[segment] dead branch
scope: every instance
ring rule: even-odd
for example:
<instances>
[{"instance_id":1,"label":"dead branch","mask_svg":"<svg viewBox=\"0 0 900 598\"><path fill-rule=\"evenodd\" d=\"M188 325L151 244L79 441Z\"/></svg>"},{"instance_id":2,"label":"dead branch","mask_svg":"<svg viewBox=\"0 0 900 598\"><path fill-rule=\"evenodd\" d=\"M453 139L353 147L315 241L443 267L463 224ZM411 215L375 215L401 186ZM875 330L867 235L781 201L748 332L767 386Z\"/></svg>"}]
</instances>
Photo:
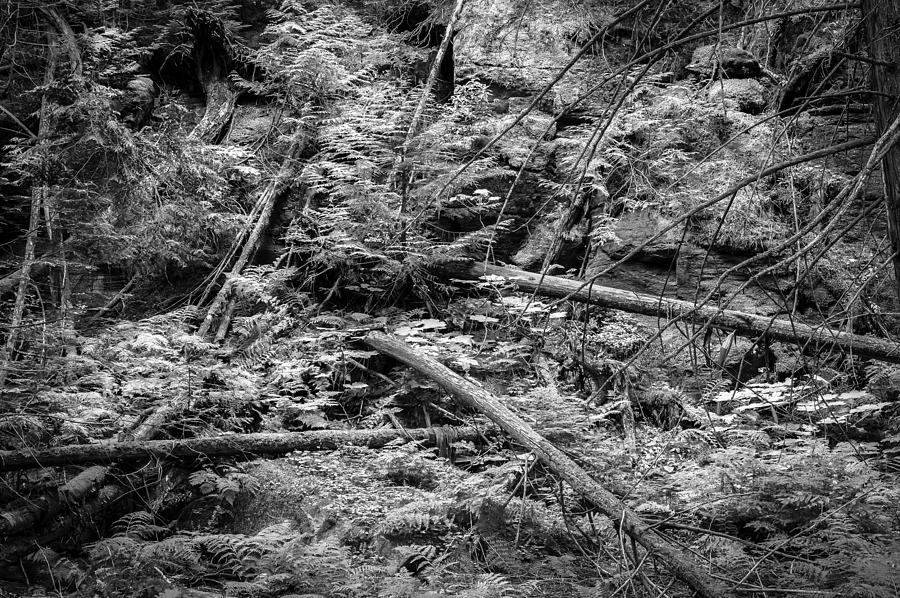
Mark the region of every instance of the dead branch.
<instances>
[{"instance_id":1,"label":"dead branch","mask_svg":"<svg viewBox=\"0 0 900 598\"><path fill-rule=\"evenodd\" d=\"M120 301L124 302L125 297L135 285L138 280L138 276L136 273L123 288L99 310L90 317L89 321L93 322L101 317L115 307Z\"/></svg>"},{"instance_id":2,"label":"dead branch","mask_svg":"<svg viewBox=\"0 0 900 598\"><path fill-rule=\"evenodd\" d=\"M413 114L403 143L395 160L388 179L394 181L401 164L404 162L412 141L419 132L426 105L439 74L440 67L454 33L454 27L460 16L465 0L457 0L456 4L447 24L445 34L437 51L416 108Z\"/></svg>"}]
</instances>

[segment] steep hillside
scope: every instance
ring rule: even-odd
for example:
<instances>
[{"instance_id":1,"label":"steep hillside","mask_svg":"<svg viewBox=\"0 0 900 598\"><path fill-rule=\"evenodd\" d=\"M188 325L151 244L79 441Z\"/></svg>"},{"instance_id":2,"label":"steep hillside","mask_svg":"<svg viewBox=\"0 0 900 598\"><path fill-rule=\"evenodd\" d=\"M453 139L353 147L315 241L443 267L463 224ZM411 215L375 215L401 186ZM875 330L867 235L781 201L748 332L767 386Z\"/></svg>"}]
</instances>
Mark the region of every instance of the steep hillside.
<instances>
[{"instance_id":1,"label":"steep hillside","mask_svg":"<svg viewBox=\"0 0 900 598\"><path fill-rule=\"evenodd\" d=\"M0 173L3 276L0 280L0 596L196 597L361 596L894 596L897 583L900 360L895 212L900 124L890 91L896 83L892 5L883 3L625 1L125 0L55 3L15 0L0 6Z\"/></svg>"}]
</instances>

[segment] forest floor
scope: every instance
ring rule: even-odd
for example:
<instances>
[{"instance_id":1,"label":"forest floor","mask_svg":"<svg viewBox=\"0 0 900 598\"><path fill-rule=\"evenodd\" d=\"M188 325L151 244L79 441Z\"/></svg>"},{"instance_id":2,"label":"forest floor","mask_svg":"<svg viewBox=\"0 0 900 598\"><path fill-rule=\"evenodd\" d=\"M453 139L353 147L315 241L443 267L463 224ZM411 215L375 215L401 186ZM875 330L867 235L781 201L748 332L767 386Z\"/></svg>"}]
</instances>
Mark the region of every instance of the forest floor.
<instances>
[{"instance_id":1,"label":"forest floor","mask_svg":"<svg viewBox=\"0 0 900 598\"><path fill-rule=\"evenodd\" d=\"M668 571L655 565L529 451L497 434L485 417L459 405L433 382L361 343L368 330L384 330L480 384L568 454L649 523L700 558L716 576L746 591L777 593L801 589L837 595L889 595L896 576L900 495L895 454L900 436L879 437L873 430L891 429L897 405L889 400L890 369L860 390L848 374L802 376L778 381L768 371L738 387L690 346L662 367L660 357L681 344L675 331L622 374L592 364L622 365L655 330L657 321L610 310L565 312L489 279L453 299L440 311L327 312L287 315L268 330L243 330L239 320L232 340L220 348L192 334L190 307L139 321L125 321L77 340L82 349L37 392L29 391L27 414L6 414L2 442L7 448L115 443L161 406L169 410L156 438L186 438L258 432L426 427L447 430L437 449L400 437L382 448L351 446L260 458L152 459L110 467L104 483L126 488L92 523L77 514L95 499L90 492L73 509L77 520L58 549L40 548L4 574L13 593L100 596L287 595L358 596L539 596L686 595ZM71 479L82 467L4 473L4 515ZM477 425L484 432L477 441L455 439L447 426ZM22 556L11 541L4 556Z\"/></svg>"}]
</instances>

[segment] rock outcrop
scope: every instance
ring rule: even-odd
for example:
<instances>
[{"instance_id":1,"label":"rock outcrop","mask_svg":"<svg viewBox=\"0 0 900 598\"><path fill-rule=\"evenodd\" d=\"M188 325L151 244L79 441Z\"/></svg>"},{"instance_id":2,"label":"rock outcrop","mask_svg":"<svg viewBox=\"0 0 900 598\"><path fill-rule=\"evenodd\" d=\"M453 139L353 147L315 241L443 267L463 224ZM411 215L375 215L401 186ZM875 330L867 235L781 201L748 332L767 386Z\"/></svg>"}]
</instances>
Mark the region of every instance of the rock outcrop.
<instances>
[{"instance_id":1,"label":"rock outcrop","mask_svg":"<svg viewBox=\"0 0 900 598\"><path fill-rule=\"evenodd\" d=\"M701 77L719 77L734 79L758 78L762 73L762 68L757 60L750 52L734 47L720 46L713 44L699 47L694 51L691 62L685 69Z\"/></svg>"},{"instance_id":2,"label":"rock outcrop","mask_svg":"<svg viewBox=\"0 0 900 598\"><path fill-rule=\"evenodd\" d=\"M726 107L750 114L759 114L765 109L767 102L765 91L757 79L720 79L710 83L707 97L712 101L725 103Z\"/></svg>"}]
</instances>

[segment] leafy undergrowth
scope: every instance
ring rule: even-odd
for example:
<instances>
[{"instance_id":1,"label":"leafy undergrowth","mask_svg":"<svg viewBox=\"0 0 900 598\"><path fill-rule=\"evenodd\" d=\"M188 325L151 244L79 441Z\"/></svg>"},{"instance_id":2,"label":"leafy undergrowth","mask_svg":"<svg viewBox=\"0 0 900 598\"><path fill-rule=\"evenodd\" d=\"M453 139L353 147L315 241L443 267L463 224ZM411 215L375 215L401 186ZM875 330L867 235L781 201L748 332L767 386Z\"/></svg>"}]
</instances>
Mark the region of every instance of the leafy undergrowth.
<instances>
[{"instance_id":1,"label":"leafy undergrowth","mask_svg":"<svg viewBox=\"0 0 900 598\"><path fill-rule=\"evenodd\" d=\"M235 432L456 425L484 419L461 408L432 382L368 350L359 340L369 329L387 329L424 353L479 381L660 530L707 562L713 573L749 591L814 590L861 596L894 596L898 560L897 418L890 394L893 368L870 367L867 389L851 389L848 376L797 376L779 384L755 380L738 388L706 369L707 392L684 392L645 354L623 372L597 364L623 365L653 330L650 324L618 312L594 313L589 327L578 321L585 316L515 293L496 278L475 285L491 298L461 296L447 304L444 319L394 308L377 314L284 312L278 326L255 327L244 321L226 347L218 348L189 333L191 309L123 325L83 342L83 354L48 387L7 395L0 430L3 449L114 440L161 403L178 405L178 414L167 423L163 435L178 438ZM124 512L93 542L23 556L29 579L84 596L189 596L195 586L236 596L420 596L687 595L664 568L654 568L604 519L523 449L497 437L489 443L454 442L450 459L436 450L399 441L381 449L351 447L249 462L209 461L116 469L117 480L136 489ZM5 478L9 488L31 499L77 470L53 474L45 469Z\"/></svg>"},{"instance_id":2,"label":"leafy undergrowth","mask_svg":"<svg viewBox=\"0 0 900 598\"><path fill-rule=\"evenodd\" d=\"M433 276L431 266L473 256L513 257L519 265L579 264L589 276L655 233L655 224L629 238L628 216L676 220L766 166L791 156L773 138L804 148L803 127L827 129L804 116L792 125L727 109L696 82L637 84L609 120L571 113L559 121L562 95L519 118L530 98L480 76L459 78L449 103L420 102L413 71L429 54L349 6L288 1L276 11L247 57L266 80L243 81L284 116L234 123L245 139L197 145L181 90L161 88L155 118L134 130L120 123L118 91L106 74L86 89L56 85L79 99L53 107L54 133L16 141L7 165L26 199L70 189L48 230L66 231L72 268L123 271L144 291L164 280L189 278L219 262L206 293L233 264L224 254L240 230L255 228L252 205L285 152L281 145L302 122L315 140L284 190L282 224L258 222L287 246L272 266L245 267L228 281L235 319L224 347L194 334L202 310L189 307L78 338L63 316L57 327L38 309L13 326L20 344L13 387L0 397L0 450L122 441L164 408L159 437L180 439L233 433L432 427L490 423L456 403L437 385L373 351L360 340L370 330L385 330L492 391L669 539L695 553L713 574L745 593L896 596L900 422L896 406L900 369L825 359L814 368L779 347L778 370L743 376L746 350L729 362L725 342L716 368L708 346L683 342L682 330L652 340L658 323L607 310L590 311L522 295L495 276L458 289ZM480 443L457 441L438 450L399 441L386 447L300 453L258 461L220 459L164 460L105 468L87 497L58 492L81 468L42 469L2 475L0 526L36 505L54 514L0 542L0 577L88 597L269 596L686 596L690 593L523 448L489 433ZM696 290L754 312L761 304L729 281L707 289L702 272L723 273L722 254L758 255L810 224L798 243L830 251L809 274L810 308L821 299L870 330L887 331L877 310L852 311L885 289L870 242L831 241L812 226L849 178L838 166L810 164L763 179L698 212L672 234L705 249ZM127 31L105 26L85 27L87 71L117 73L128 87L154 85L136 69L137 41ZM689 253L664 238L641 257L679 256L679 271L690 272ZM156 43L178 56L189 48L170 25ZM784 257L773 276L788 272L794 290L793 257ZM596 89L589 101L605 103L609 92ZM591 249L591 260L572 252L572 244ZM517 66L515 88L530 73ZM209 14L230 22L231 10Z\"/></svg>"}]
</instances>

